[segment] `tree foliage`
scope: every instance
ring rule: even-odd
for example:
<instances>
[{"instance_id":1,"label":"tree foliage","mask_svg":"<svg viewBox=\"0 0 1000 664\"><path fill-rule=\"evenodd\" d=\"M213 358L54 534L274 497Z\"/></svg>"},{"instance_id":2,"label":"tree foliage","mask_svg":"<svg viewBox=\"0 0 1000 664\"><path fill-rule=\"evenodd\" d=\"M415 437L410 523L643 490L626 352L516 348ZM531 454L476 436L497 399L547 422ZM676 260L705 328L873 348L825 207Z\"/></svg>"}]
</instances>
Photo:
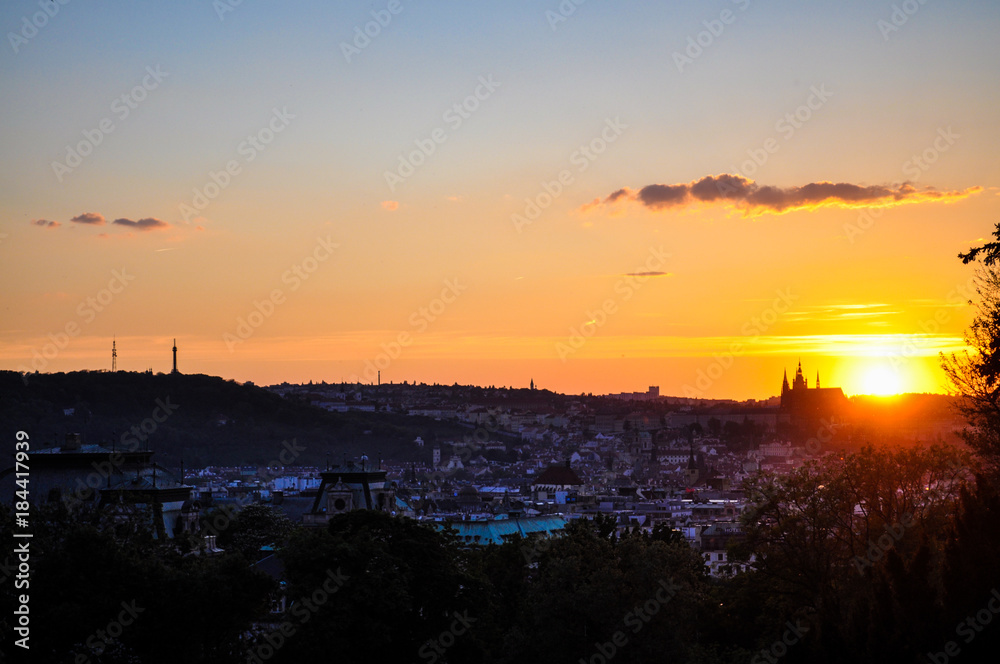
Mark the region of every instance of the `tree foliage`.
<instances>
[{"instance_id":1,"label":"tree foliage","mask_svg":"<svg viewBox=\"0 0 1000 664\"><path fill-rule=\"evenodd\" d=\"M223 549L236 551L249 561L254 562L268 554L261 554L261 548L265 546L281 548L291 535L294 525L284 514L272 506L265 504L254 503L244 507L229 521L228 526L219 530L217 544ZM211 515L204 520L208 524L212 523Z\"/></svg>"},{"instance_id":2,"label":"tree foliage","mask_svg":"<svg viewBox=\"0 0 1000 664\"><path fill-rule=\"evenodd\" d=\"M969 248L971 249L965 253L959 253L958 256L964 264L980 260L988 267L996 264L1000 259L1000 223L997 223L994 230L993 235L999 241L991 242L985 242L982 246Z\"/></svg>"},{"instance_id":3,"label":"tree foliage","mask_svg":"<svg viewBox=\"0 0 1000 664\"><path fill-rule=\"evenodd\" d=\"M958 256L966 264L977 260L983 262L976 274L976 290L977 300L968 302L974 307L973 321L965 333L965 341L970 350L941 355L942 366L960 400L959 407L970 426L963 432L964 439L978 454L992 475L1000 475L1000 265L1000 222L992 234L997 241L987 242Z\"/></svg>"},{"instance_id":4,"label":"tree foliage","mask_svg":"<svg viewBox=\"0 0 1000 664\"><path fill-rule=\"evenodd\" d=\"M963 433L963 438L993 472L1000 472L1000 267L981 267L976 277L978 300L970 303L974 305L974 318L965 335L965 342L972 349L941 356L942 366L959 400L959 407L969 426Z\"/></svg>"}]
</instances>

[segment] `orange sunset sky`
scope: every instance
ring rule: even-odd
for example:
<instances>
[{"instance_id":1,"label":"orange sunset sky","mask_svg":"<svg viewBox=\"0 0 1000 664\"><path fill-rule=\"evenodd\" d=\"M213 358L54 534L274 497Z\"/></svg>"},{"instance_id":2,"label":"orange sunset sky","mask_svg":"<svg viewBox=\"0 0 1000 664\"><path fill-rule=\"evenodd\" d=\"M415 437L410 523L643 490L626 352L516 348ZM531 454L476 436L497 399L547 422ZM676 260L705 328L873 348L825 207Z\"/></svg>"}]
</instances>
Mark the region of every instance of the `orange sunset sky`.
<instances>
[{"instance_id":1,"label":"orange sunset sky","mask_svg":"<svg viewBox=\"0 0 1000 664\"><path fill-rule=\"evenodd\" d=\"M558 3L376 3L241 3L222 13L209 2L94 6L69 2L32 32L33 2L4 3L0 16L8 40L1 58L0 264L3 268L0 368L14 370L110 369L113 337L120 369L169 371L174 337L181 371L256 382L370 380L377 365L383 380L540 387L568 393L638 391L657 384L662 394L744 399L772 397L800 359L807 378L854 393L946 390L937 354L962 348L974 271L955 256L988 236L1000 218L1000 41L1000 5L989 2L930 2L898 15L890 2L848 2L806 7L797 2L627 3L586 2L568 12Z\"/></svg>"}]
</instances>

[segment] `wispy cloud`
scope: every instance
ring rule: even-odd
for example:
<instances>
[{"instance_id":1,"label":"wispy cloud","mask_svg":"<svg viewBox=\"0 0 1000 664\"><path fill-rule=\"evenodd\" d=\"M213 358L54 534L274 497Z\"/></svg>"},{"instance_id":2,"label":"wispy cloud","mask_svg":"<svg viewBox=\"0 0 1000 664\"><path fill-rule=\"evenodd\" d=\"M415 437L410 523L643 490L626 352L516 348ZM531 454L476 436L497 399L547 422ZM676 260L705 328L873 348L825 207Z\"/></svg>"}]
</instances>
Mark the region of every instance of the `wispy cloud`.
<instances>
[{"instance_id":1,"label":"wispy cloud","mask_svg":"<svg viewBox=\"0 0 1000 664\"><path fill-rule=\"evenodd\" d=\"M43 219L34 219L29 222L33 225L39 226L45 228L53 229L57 228L62 225L60 222Z\"/></svg>"},{"instance_id":2,"label":"wispy cloud","mask_svg":"<svg viewBox=\"0 0 1000 664\"><path fill-rule=\"evenodd\" d=\"M763 214L778 214L791 211L824 207L858 208L863 207L883 207L926 202L948 202L962 199L983 190L978 186L956 191L939 191L930 187L918 189L910 184L865 186L849 183L815 182L793 187L779 187L759 184L743 176L723 173L719 175L711 175L687 183L665 184L649 184L636 191L626 187L613 192L603 199L599 198L579 208L585 212L596 208L613 206L626 201L637 202L648 209L657 212L695 203L730 206L742 211L745 216L755 216Z\"/></svg>"}]
</instances>

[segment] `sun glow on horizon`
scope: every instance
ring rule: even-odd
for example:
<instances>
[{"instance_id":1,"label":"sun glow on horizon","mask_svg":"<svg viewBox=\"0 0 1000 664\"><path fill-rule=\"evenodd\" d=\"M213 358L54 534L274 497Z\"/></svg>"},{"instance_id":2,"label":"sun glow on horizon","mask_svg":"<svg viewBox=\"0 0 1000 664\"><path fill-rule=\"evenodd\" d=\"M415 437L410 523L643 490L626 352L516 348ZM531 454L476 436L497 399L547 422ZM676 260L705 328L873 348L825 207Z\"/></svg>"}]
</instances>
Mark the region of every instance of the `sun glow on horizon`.
<instances>
[{"instance_id":1,"label":"sun glow on horizon","mask_svg":"<svg viewBox=\"0 0 1000 664\"><path fill-rule=\"evenodd\" d=\"M864 391L868 394L878 396L886 396L897 395L904 391L902 381L898 373L889 368L880 366L869 369L865 374L863 380Z\"/></svg>"}]
</instances>

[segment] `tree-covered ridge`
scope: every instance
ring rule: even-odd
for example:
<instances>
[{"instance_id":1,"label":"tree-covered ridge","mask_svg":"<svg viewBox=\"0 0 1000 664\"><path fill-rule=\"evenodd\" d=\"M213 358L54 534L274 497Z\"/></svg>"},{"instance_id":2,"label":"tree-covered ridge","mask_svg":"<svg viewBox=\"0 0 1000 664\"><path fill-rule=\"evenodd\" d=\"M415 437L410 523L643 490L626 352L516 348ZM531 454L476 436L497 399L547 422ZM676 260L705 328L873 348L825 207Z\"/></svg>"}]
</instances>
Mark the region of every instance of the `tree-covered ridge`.
<instances>
[{"instance_id":1,"label":"tree-covered ridge","mask_svg":"<svg viewBox=\"0 0 1000 664\"><path fill-rule=\"evenodd\" d=\"M428 418L365 412L332 413L306 403L287 399L262 388L207 375L89 372L22 375L5 370L0 375L0 433L11 439L17 430L26 430L39 445L61 445L66 433L78 431L89 444L146 445L156 453L156 462L175 467L183 460L186 466L274 464L283 450L282 441L295 440L304 449L295 462L301 465L324 465L328 454L338 460L344 453L351 457L382 452L383 456L406 460L415 453L411 442L419 435L429 442L439 438L461 437L468 430ZM169 413L152 434L130 433L153 415L161 403Z\"/></svg>"}]
</instances>

